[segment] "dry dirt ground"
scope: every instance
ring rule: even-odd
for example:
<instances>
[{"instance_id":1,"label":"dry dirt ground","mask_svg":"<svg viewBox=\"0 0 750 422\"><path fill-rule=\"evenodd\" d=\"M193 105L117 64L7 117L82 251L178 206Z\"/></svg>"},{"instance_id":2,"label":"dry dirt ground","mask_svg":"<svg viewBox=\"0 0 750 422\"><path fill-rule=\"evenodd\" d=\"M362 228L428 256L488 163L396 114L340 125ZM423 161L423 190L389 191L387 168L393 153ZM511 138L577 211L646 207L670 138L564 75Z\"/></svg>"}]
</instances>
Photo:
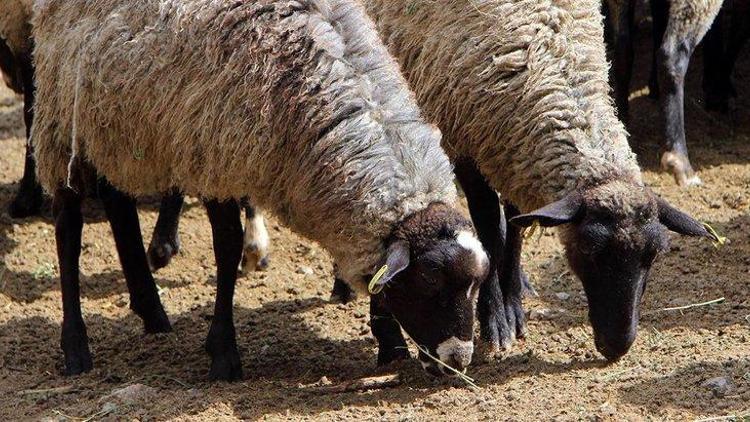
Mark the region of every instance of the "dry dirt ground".
<instances>
[{"instance_id":1,"label":"dry dirt ground","mask_svg":"<svg viewBox=\"0 0 750 422\"><path fill-rule=\"evenodd\" d=\"M181 224L182 254L157 275L163 301L173 323L173 334L144 337L139 320L128 310L128 297L107 223L99 206L89 205L81 260L83 307L95 360L95 371L77 378L62 377L59 343L61 316L60 290L53 232L49 217L12 221L5 211L22 171L23 140L20 102L6 90L0 91L0 209L0 412L0 420L253 420L384 419L388 420L693 419L732 415L750 415L750 73L750 60L746 57L739 67L737 108L730 117L705 113L701 106L700 53L691 67L686 107L689 147L705 186L682 191L657 166L657 145L661 128L657 104L643 96L633 99L632 143L642 158L648 183L668 200L711 224L731 241L717 250L709 241L673 237L671 251L657 261L646 293L639 337L631 352L619 363L607 366L594 349L580 283L569 274L558 243L552 233L527 241L523 260L541 296L527 301L528 310L549 310L547 318L530 320L527 339L513 347L502 360L475 364L469 369L480 388L474 391L456 380L435 380L422 373L416 360L398 366L403 382L399 387L367 392L321 394L307 387L324 377L335 383L375 374L375 343L369 333L366 300L345 306L327 303L331 279L331 261L320 248L270 221L273 249L271 269L240 280L235 301L237 332L246 375L244 381L232 384L206 382L209 360L202 347L211 316L215 284L210 232L204 210L195 199L188 204ZM112 391L139 383L155 389L147 398L128 403L106 398ZM635 88L645 86L649 46L644 40L639 51ZM141 208L144 236L148 241L156 216L153 204ZM725 377L733 384L723 396L702 385L713 377ZM661 309L703 302L724 297L724 302L678 312ZM312 268L312 274L301 274L301 267ZM559 298L559 292L571 295L566 301Z\"/></svg>"}]
</instances>

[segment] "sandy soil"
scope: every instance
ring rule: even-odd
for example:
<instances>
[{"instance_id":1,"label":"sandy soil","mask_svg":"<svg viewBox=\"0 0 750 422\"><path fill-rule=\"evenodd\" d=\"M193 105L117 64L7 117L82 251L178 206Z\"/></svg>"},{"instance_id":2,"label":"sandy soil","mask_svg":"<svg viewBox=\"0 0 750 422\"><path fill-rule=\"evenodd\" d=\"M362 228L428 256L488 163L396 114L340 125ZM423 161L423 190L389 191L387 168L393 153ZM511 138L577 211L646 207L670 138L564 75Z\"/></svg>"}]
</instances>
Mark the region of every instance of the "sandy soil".
<instances>
[{"instance_id":1,"label":"sandy soil","mask_svg":"<svg viewBox=\"0 0 750 422\"><path fill-rule=\"evenodd\" d=\"M366 300L345 306L326 303L331 282L331 261L319 247L270 222L274 250L270 270L240 280L235 302L238 336L246 377L236 384L207 384L208 358L201 346L211 317L215 282L209 228L203 208L194 200L187 205L181 227L183 253L156 276L175 331L169 335L143 336L140 321L128 309L128 297L107 223L98 204L89 205L81 260L83 306L96 367L93 372L73 379L60 376L62 361L59 345L61 308L53 229L48 217L13 222L5 211L22 172L23 136L20 102L6 90L0 91L0 137L4 153L0 158L0 391L0 420L105 420L368 419L405 420L693 419L713 416L750 414L750 65L747 56L739 67L737 110L730 117L705 113L701 106L700 53L692 65L687 96L687 126L691 155L706 185L688 190L679 189L657 166L657 146L661 128L657 104L643 96L633 99L632 144L641 156L649 184L670 201L711 224L732 241L718 250L707 241L674 237L670 252L656 262L646 294L640 335L634 348L621 362L607 367L594 349L581 286L569 273L553 233L528 241L523 260L541 296L527 301L528 310L553 310L551 318L530 320L527 339L513 348L502 360L475 364L469 369L480 388L473 391L458 381L430 379L415 360L390 369L400 372L403 382L399 387L361 393L321 394L307 387L324 377L335 383L375 374L375 344L369 333ZM107 396L114 390L140 383L155 389L144 399L124 403ZM635 89L645 86L649 48L645 40L639 50ZM726 377L733 383L725 395L715 395L703 382L715 377ZM148 239L157 214L152 203L141 210L144 237ZM723 298L725 302L678 312L659 309ZM301 274L300 267L310 267L312 275ZM557 296L562 292L571 295L566 301Z\"/></svg>"}]
</instances>

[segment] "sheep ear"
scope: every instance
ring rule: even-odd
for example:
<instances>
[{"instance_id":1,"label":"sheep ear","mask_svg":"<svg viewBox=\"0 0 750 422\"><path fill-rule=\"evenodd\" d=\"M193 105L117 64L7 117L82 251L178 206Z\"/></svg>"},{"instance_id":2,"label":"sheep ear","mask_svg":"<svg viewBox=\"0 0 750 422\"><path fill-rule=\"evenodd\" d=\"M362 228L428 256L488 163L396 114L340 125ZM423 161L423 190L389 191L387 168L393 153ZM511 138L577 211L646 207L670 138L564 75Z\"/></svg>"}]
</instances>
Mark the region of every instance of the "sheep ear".
<instances>
[{"instance_id":1,"label":"sheep ear","mask_svg":"<svg viewBox=\"0 0 750 422\"><path fill-rule=\"evenodd\" d=\"M410 253L408 241L397 241L390 245L387 251L386 261L379 271L374 275L369 284L369 290L371 294L377 294L398 274L407 268L410 262Z\"/></svg>"},{"instance_id":2,"label":"sheep ear","mask_svg":"<svg viewBox=\"0 0 750 422\"><path fill-rule=\"evenodd\" d=\"M577 192L572 192L563 198L557 201L532 212L514 217L510 219L511 223L521 227L528 227L537 222L544 227L553 227L572 222L574 218L578 215L582 207L582 196Z\"/></svg>"},{"instance_id":3,"label":"sheep ear","mask_svg":"<svg viewBox=\"0 0 750 422\"><path fill-rule=\"evenodd\" d=\"M668 229L681 235L706 237L711 239L716 242L720 242L719 238L716 234L709 231L704 224L696 220L692 217L672 206L660 197L656 196L659 219L662 224Z\"/></svg>"}]
</instances>

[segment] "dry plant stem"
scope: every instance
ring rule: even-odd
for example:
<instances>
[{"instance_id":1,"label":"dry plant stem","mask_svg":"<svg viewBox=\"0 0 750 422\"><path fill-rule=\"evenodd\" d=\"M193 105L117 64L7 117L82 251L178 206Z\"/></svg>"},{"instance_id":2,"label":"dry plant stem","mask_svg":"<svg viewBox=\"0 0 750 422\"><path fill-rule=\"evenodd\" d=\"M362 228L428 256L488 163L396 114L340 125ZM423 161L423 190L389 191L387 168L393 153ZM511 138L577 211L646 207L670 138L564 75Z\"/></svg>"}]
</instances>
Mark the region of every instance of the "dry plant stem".
<instances>
[{"instance_id":1,"label":"dry plant stem","mask_svg":"<svg viewBox=\"0 0 750 422\"><path fill-rule=\"evenodd\" d=\"M323 386L311 387L310 390L320 393L342 393L373 390L388 388L397 386L401 384L401 380L399 374L390 374L382 376L362 378L337 384Z\"/></svg>"},{"instance_id":2,"label":"dry plant stem","mask_svg":"<svg viewBox=\"0 0 750 422\"><path fill-rule=\"evenodd\" d=\"M687 305L678 307L674 307L664 308L644 313L644 315L649 315L661 312L670 311L680 311L700 307L706 306L723 302L725 301L725 297L720 297L720 298L705 302Z\"/></svg>"}]
</instances>

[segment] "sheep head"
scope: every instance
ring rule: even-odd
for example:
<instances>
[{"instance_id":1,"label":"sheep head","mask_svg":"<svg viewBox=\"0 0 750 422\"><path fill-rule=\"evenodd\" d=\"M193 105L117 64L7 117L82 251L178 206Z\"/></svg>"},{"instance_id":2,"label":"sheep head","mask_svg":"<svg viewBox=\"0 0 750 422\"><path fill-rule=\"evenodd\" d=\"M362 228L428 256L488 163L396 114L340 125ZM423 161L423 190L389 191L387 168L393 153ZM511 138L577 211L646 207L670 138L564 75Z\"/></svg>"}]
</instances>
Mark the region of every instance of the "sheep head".
<instances>
[{"instance_id":1,"label":"sheep head","mask_svg":"<svg viewBox=\"0 0 750 422\"><path fill-rule=\"evenodd\" d=\"M490 261L474 233L471 222L453 208L437 203L407 218L398 228L389 242L383 273L378 274L370 290L377 295L382 295L381 300L406 332L420 347L420 360L424 368L434 374L447 373L446 369L430 358L425 352L439 359L448 366L461 370L470 364L473 351L473 327L475 307L480 286L487 276Z\"/></svg>"},{"instance_id":2,"label":"sheep head","mask_svg":"<svg viewBox=\"0 0 750 422\"><path fill-rule=\"evenodd\" d=\"M588 300L589 316L593 329L597 349L608 361L615 361L625 355L635 340L640 313L640 303L651 267L658 254L668 249L668 230L684 235L708 237L717 240L701 223L670 205L644 186L620 181L614 181L574 191L558 201L535 211L511 219L512 224L527 227L537 222L544 227L562 226L561 235L569 264L582 283Z\"/></svg>"}]
</instances>

